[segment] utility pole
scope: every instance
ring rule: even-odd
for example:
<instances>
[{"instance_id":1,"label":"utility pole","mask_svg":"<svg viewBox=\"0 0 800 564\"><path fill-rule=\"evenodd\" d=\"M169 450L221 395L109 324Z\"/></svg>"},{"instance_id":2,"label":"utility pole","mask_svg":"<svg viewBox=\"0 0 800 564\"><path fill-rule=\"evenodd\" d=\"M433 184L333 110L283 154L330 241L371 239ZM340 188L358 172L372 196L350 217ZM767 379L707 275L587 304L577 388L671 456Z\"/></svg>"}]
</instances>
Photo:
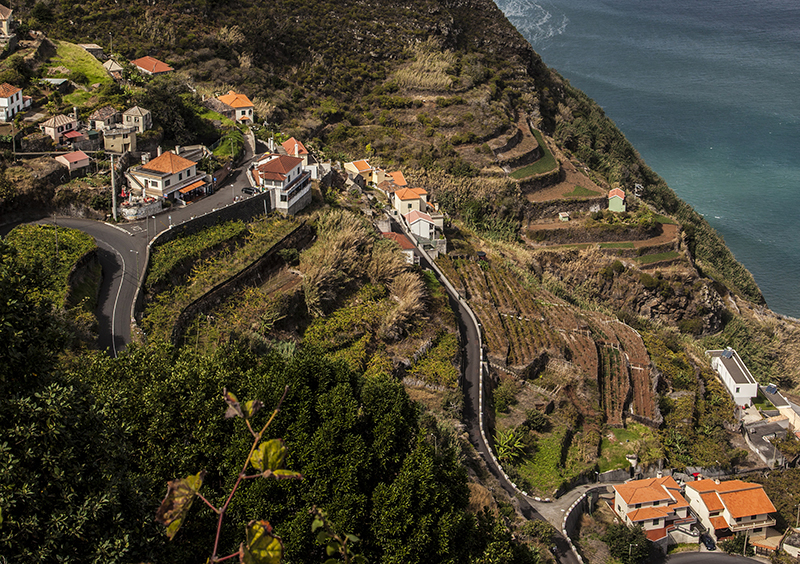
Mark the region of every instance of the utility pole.
<instances>
[{"instance_id":1,"label":"utility pole","mask_svg":"<svg viewBox=\"0 0 800 564\"><path fill-rule=\"evenodd\" d=\"M117 221L117 201L115 175L114 159L114 155L112 153L111 158L111 174L112 196L112 213L114 221Z\"/></svg>"},{"instance_id":2,"label":"utility pole","mask_svg":"<svg viewBox=\"0 0 800 564\"><path fill-rule=\"evenodd\" d=\"M800 524L800 504L798 504L798 511L796 521L795 529L797 529L799 524Z\"/></svg>"},{"instance_id":3,"label":"utility pole","mask_svg":"<svg viewBox=\"0 0 800 564\"><path fill-rule=\"evenodd\" d=\"M55 236L56 258L56 264L60 263L59 258L59 251L58 232L57 217L55 213L54 212Z\"/></svg>"}]
</instances>

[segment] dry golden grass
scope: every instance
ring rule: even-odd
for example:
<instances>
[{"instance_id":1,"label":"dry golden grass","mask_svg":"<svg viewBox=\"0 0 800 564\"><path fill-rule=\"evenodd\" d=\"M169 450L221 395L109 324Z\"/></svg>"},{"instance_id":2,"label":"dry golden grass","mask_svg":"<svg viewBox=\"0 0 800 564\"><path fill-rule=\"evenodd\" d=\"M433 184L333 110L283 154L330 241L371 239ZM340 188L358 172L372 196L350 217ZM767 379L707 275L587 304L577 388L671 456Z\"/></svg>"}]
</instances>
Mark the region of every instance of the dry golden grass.
<instances>
[{"instance_id":1,"label":"dry golden grass","mask_svg":"<svg viewBox=\"0 0 800 564\"><path fill-rule=\"evenodd\" d=\"M414 61L394 73L393 78L401 88L412 90L442 92L448 91L452 85L453 80L447 73L447 69L454 65L457 57L450 51L442 51L439 42L434 39L430 39L416 47Z\"/></svg>"},{"instance_id":2,"label":"dry golden grass","mask_svg":"<svg viewBox=\"0 0 800 564\"><path fill-rule=\"evenodd\" d=\"M370 261L367 267L367 275L371 283L375 284L387 282L393 279L406 269L406 264L405 259L397 244L387 239L379 239L373 246Z\"/></svg>"},{"instance_id":3,"label":"dry golden grass","mask_svg":"<svg viewBox=\"0 0 800 564\"><path fill-rule=\"evenodd\" d=\"M326 306L335 302L342 287L348 280L363 275L367 267L369 256L368 251L373 239L363 219L350 212L343 210L333 210L319 216L317 223L317 242L301 255L299 269L304 273L303 288L307 309L312 316L324 316Z\"/></svg>"},{"instance_id":4,"label":"dry golden grass","mask_svg":"<svg viewBox=\"0 0 800 564\"><path fill-rule=\"evenodd\" d=\"M388 313L382 324L381 333L389 339L397 339L401 337L407 327L415 318L423 313L425 308L426 287L420 276L412 272L403 272L396 277L391 285L391 298L397 302L397 306Z\"/></svg>"}]
</instances>

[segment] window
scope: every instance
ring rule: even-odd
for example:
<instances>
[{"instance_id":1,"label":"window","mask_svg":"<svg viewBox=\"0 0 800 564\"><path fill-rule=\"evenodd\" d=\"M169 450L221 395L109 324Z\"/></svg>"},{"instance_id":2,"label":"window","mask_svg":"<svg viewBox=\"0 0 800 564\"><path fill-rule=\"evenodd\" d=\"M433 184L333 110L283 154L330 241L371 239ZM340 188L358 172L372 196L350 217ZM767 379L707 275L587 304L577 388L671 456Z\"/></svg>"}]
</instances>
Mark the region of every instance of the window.
<instances>
[{"instance_id":1,"label":"window","mask_svg":"<svg viewBox=\"0 0 800 564\"><path fill-rule=\"evenodd\" d=\"M735 393L739 393L740 391L740 387L736 387L735 389Z\"/></svg>"},{"instance_id":2,"label":"window","mask_svg":"<svg viewBox=\"0 0 800 564\"><path fill-rule=\"evenodd\" d=\"M182 173L183 172L179 173L178 177L178 181L182 180Z\"/></svg>"},{"instance_id":3,"label":"window","mask_svg":"<svg viewBox=\"0 0 800 564\"><path fill-rule=\"evenodd\" d=\"M170 186L172 180L168 179L166 181L165 179L164 186L166 187Z\"/></svg>"},{"instance_id":4,"label":"window","mask_svg":"<svg viewBox=\"0 0 800 564\"><path fill-rule=\"evenodd\" d=\"M653 505L654 507L659 505L660 502L659 501L655 501Z\"/></svg>"},{"instance_id":5,"label":"window","mask_svg":"<svg viewBox=\"0 0 800 564\"><path fill-rule=\"evenodd\" d=\"M654 519L653 521L653 525L657 526L658 525L660 520L658 519Z\"/></svg>"},{"instance_id":6,"label":"window","mask_svg":"<svg viewBox=\"0 0 800 564\"><path fill-rule=\"evenodd\" d=\"M410 203L408 204L407 205L407 209L410 210L412 209L412 204ZM637 506L638 508L638 503Z\"/></svg>"},{"instance_id":7,"label":"window","mask_svg":"<svg viewBox=\"0 0 800 564\"><path fill-rule=\"evenodd\" d=\"M280 198L280 201L283 202L287 202L288 200L288 199L287 195L283 194L282 194Z\"/></svg>"}]
</instances>

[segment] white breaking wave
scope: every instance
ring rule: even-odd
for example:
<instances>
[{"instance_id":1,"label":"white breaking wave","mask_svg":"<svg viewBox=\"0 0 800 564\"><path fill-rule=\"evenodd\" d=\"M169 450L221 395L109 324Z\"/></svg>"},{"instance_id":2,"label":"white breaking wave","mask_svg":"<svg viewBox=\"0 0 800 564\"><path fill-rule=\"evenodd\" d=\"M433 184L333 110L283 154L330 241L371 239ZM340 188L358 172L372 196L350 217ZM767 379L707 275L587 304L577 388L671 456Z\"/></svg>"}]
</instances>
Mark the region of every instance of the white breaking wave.
<instances>
[{"instance_id":1,"label":"white breaking wave","mask_svg":"<svg viewBox=\"0 0 800 564\"><path fill-rule=\"evenodd\" d=\"M496 0L496 4L522 35L533 45L539 43L555 36L563 34L569 21L565 14L556 17L535 0Z\"/></svg>"}]
</instances>

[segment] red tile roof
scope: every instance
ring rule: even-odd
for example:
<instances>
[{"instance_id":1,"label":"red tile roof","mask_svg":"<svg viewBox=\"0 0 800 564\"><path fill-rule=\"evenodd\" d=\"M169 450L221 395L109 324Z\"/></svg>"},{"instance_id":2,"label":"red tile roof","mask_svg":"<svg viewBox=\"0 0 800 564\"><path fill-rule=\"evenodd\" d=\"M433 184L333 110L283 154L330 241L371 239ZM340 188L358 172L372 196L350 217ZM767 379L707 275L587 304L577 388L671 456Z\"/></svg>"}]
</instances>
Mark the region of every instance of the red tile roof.
<instances>
[{"instance_id":1,"label":"red tile roof","mask_svg":"<svg viewBox=\"0 0 800 564\"><path fill-rule=\"evenodd\" d=\"M261 178L267 180L272 180L283 181L288 173L302 163L302 158L294 157L283 155L278 155L270 160L257 166L256 169Z\"/></svg>"},{"instance_id":2,"label":"red tile roof","mask_svg":"<svg viewBox=\"0 0 800 564\"><path fill-rule=\"evenodd\" d=\"M624 200L625 198L625 192L622 190L618 188L614 188L609 192L608 197L610 198L616 196Z\"/></svg>"},{"instance_id":3,"label":"red tile roof","mask_svg":"<svg viewBox=\"0 0 800 564\"><path fill-rule=\"evenodd\" d=\"M141 167L145 170L163 173L174 174L187 169L195 165L193 161L187 159L179 156L169 150Z\"/></svg>"},{"instance_id":4,"label":"red tile roof","mask_svg":"<svg viewBox=\"0 0 800 564\"><path fill-rule=\"evenodd\" d=\"M246 95L242 94L238 94L231 90L228 94L217 97L219 101L233 108L244 108L253 107L254 105Z\"/></svg>"},{"instance_id":5,"label":"red tile roof","mask_svg":"<svg viewBox=\"0 0 800 564\"><path fill-rule=\"evenodd\" d=\"M173 71L174 69L168 65L150 56L147 56L131 61L131 64L149 73L155 74Z\"/></svg>"},{"instance_id":6,"label":"red tile roof","mask_svg":"<svg viewBox=\"0 0 800 564\"><path fill-rule=\"evenodd\" d=\"M301 142L292 137L283 143L282 142L282 147L286 150L287 154L293 156L295 155L295 147L296 147L298 155L306 155L310 153Z\"/></svg>"},{"instance_id":7,"label":"red tile roof","mask_svg":"<svg viewBox=\"0 0 800 564\"><path fill-rule=\"evenodd\" d=\"M75 163L80 161L89 159L88 155L82 151L77 151L69 153L61 156L65 159L70 163Z\"/></svg>"},{"instance_id":8,"label":"red tile roof","mask_svg":"<svg viewBox=\"0 0 800 564\"><path fill-rule=\"evenodd\" d=\"M709 511L718 511L724 509L724 507L719 497L716 492L704 492L699 495Z\"/></svg>"},{"instance_id":9,"label":"red tile roof","mask_svg":"<svg viewBox=\"0 0 800 564\"><path fill-rule=\"evenodd\" d=\"M183 188L179 189L179 192L184 194L201 187L207 183L203 180L199 180Z\"/></svg>"},{"instance_id":10,"label":"red tile roof","mask_svg":"<svg viewBox=\"0 0 800 564\"><path fill-rule=\"evenodd\" d=\"M626 516L633 522L637 522L656 519L659 518L665 518L671 514L672 514L671 508L665 505L664 506L654 507L650 506L642 508L629 512Z\"/></svg>"},{"instance_id":11,"label":"red tile roof","mask_svg":"<svg viewBox=\"0 0 800 564\"><path fill-rule=\"evenodd\" d=\"M667 536L667 528L665 527L663 528L653 529L645 531L646 536L650 541L655 542L660 540Z\"/></svg>"},{"instance_id":12,"label":"red tile roof","mask_svg":"<svg viewBox=\"0 0 800 564\"><path fill-rule=\"evenodd\" d=\"M412 250L416 248L414 244L404 234L389 232L382 232L382 236L388 239L395 241L404 250Z\"/></svg>"},{"instance_id":13,"label":"red tile roof","mask_svg":"<svg viewBox=\"0 0 800 564\"><path fill-rule=\"evenodd\" d=\"M9 98L14 95L21 90L21 89L12 85L8 83L2 83L0 86L0 98Z\"/></svg>"},{"instance_id":14,"label":"red tile roof","mask_svg":"<svg viewBox=\"0 0 800 564\"><path fill-rule=\"evenodd\" d=\"M73 130L65 133L64 136L68 139L73 139L78 138L83 136L80 132Z\"/></svg>"},{"instance_id":15,"label":"red tile roof","mask_svg":"<svg viewBox=\"0 0 800 564\"><path fill-rule=\"evenodd\" d=\"M402 201L418 199L423 195L428 193L421 189L407 188L396 190L395 195Z\"/></svg>"}]
</instances>

